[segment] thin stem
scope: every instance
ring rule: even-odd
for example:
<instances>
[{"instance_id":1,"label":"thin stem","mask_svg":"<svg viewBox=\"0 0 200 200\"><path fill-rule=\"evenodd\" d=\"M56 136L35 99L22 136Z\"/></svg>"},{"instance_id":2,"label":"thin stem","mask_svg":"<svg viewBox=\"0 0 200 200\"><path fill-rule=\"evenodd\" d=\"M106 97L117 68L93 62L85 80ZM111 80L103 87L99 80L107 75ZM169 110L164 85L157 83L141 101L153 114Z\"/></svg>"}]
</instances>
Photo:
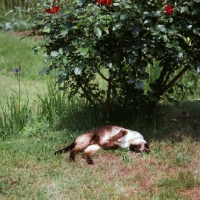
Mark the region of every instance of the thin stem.
<instances>
[{"instance_id":1,"label":"thin stem","mask_svg":"<svg viewBox=\"0 0 200 200\"><path fill-rule=\"evenodd\" d=\"M18 107L19 111L18 109L19 114L18 121L18 130L20 130L20 121L21 115L20 117L21 113L20 114L21 106L20 102L21 98L21 88L20 75L20 70L19 73L19 101L18 99L19 103L19 109Z\"/></svg>"},{"instance_id":2,"label":"thin stem","mask_svg":"<svg viewBox=\"0 0 200 200\"><path fill-rule=\"evenodd\" d=\"M20 74L21 66L19 65L18 71L16 75L17 75L18 85L18 132L20 129L20 123L21 125L20 121L21 115L20 117L21 113L20 114L21 107L21 103L20 105L21 97L21 89Z\"/></svg>"},{"instance_id":3,"label":"thin stem","mask_svg":"<svg viewBox=\"0 0 200 200\"><path fill-rule=\"evenodd\" d=\"M3 14L5 15L6 14L6 10L4 0L2 0L2 4Z\"/></svg>"},{"instance_id":4,"label":"thin stem","mask_svg":"<svg viewBox=\"0 0 200 200\"><path fill-rule=\"evenodd\" d=\"M109 78L106 78L103 74L103 72L102 74L99 68L97 68L99 74L102 78L103 79L107 81L109 81Z\"/></svg>"},{"instance_id":5,"label":"thin stem","mask_svg":"<svg viewBox=\"0 0 200 200\"><path fill-rule=\"evenodd\" d=\"M111 111L111 106L110 108L111 104L111 96L112 84L112 80L113 79L109 78L108 83L107 96L106 101L106 105L107 113L109 116L108 117L110 118L112 114Z\"/></svg>"}]
</instances>

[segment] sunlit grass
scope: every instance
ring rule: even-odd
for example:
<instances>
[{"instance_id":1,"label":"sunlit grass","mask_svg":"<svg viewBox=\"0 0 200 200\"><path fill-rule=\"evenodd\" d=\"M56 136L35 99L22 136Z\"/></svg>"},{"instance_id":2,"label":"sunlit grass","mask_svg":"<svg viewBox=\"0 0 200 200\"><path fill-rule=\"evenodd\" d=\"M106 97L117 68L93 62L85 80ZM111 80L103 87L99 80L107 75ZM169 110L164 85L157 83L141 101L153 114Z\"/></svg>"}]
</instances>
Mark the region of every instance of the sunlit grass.
<instances>
[{"instance_id":1,"label":"sunlit grass","mask_svg":"<svg viewBox=\"0 0 200 200\"><path fill-rule=\"evenodd\" d=\"M26 135L27 130L24 130L21 135L16 138L3 141L0 144L1 152L0 156L1 162L0 167L2 176L0 178L0 189L2 197L9 199L31 198L36 199L118 199L135 199L190 199L184 192L192 191L199 187L200 179L200 166L198 160L200 143L195 144L196 150L194 153L192 140L186 140L181 142L181 144L168 142L164 141L159 143L155 140L150 143L156 150L152 149L152 152L148 155L141 155L122 150L112 151L100 151L94 158L95 165L89 167L85 160L78 153L75 163L70 163L68 159L68 153L61 156L54 156L53 154L56 149L71 142L79 133L75 133L69 130L58 131L47 131L49 127L44 124L38 124L33 129L28 131L33 135ZM172 157L174 147L175 154L178 151L183 152L186 145L189 159L185 165L175 165L170 164L177 158ZM161 143L161 149L156 149ZM165 154L164 157L159 155Z\"/></svg>"},{"instance_id":2,"label":"sunlit grass","mask_svg":"<svg viewBox=\"0 0 200 200\"><path fill-rule=\"evenodd\" d=\"M30 39L31 38L26 38L22 40L20 36L15 36L12 32L6 31L8 32L0 31L0 70L1 74L4 74L12 76L15 68L21 67L21 75L24 79L33 80L39 79L40 80L44 78L40 75L39 76L39 71L44 67L47 65L44 62L45 55L44 54L42 50L40 55L36 55L32 53L32 47L39 43L40 41L35 40L34 38Z\"/></svg>"}]
</instances>

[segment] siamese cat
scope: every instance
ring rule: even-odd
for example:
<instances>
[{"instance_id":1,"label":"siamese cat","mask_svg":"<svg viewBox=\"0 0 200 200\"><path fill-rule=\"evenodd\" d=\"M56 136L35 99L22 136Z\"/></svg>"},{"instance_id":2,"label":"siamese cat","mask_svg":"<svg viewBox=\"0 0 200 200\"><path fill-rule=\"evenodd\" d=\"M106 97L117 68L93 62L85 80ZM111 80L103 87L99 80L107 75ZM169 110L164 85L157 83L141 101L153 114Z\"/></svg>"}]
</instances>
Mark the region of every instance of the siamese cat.
<instances>
[{"instance_id":1,"label":"siamese cat","mask_svg":"<svg viewBox=\"0 0 200 200\"><path fill-rule=\"evenodd\" d=\"M69 157L70 161L75 161L75 156L77 152L83 151L83 158L85 158L88 164L93 164L93 161L91 157L93 155L101 148L105 149L118 148L116 147L128 148L132 151L137 152L141 152L143 151L149 153L150 151L149 145L147 143L144 139L144 137L138 132L127 129L120 127L111 125L107 125L107 126L102 127L93 131L85 133L81 135L70 145L65 148L59 150L55 152L55 155L64 153L68 151L70 151L70 155Z\"/></svg>"}]
</instances>

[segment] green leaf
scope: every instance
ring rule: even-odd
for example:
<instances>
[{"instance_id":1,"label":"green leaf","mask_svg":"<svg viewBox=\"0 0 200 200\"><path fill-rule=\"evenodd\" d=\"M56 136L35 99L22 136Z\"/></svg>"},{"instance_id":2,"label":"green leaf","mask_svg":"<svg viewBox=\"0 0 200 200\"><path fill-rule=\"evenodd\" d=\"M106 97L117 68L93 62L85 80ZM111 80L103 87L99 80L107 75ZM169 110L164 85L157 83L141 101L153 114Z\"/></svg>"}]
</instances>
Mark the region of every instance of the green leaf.
<instances>
[{"instance_id":1,"label":"green leaf","mask_svg":"<svg viewBox=\"0 0 200 200\"><path fill-rule=\"evenodd\" d=\"M187 40L183 35L179 34L176 35L181 38L186 42L187 42Z\"/></svg>"},{"instance_id":2,"label":"green leaf","mask_svg":"<svg viewBox=\"0 0 200 200\"><path fill-rule=\"evenodd\" d=\"M164 25L160 24L155 27L161 32L166 32L166 29Z\"/></svg>"},{"instance_id":3,"label":"green leaf","mask_svg":"<svg viewBox=\"0 0 200 200\"><path fill-rule=\"evenodd\" d=\"M168 48L173 48L174 46L174 44L166 43L165 47L166 46Z\"/></svg>"},{"instance_id":4,"label":"green leaf","mask_svg":"<svg viewBox=\"0 0 200 200\"><path fill-rule=\"evenodd\" d=\"M64 14L70 14L71 12L72 11L68 9L64 11Z\"/></svg>"},{"instance_id":5,"label":"green leaf","mask_svg":"<svg viewBox=\"0 0 200 200\"><path fill-rule=\"evenodd\" d=\"M166 41L167 43L168 39L167 35L163 35L162 38L165 43Z\"/></svg>"},{"instance_id":6,"label":"green leaf","mask_svg":"<svg viewBox=\"0 0 200 200\"><path fill-rule=\"evenodd\" d=\"M179 61L183 59L183 53L181 52L179 52L177 56L177 57Z\"/></svg>"},{"instance_id":7,"label":"green leaf","mask_svg":"<svg viewBox=\"0 0 200 200\"><path fill-rule=\"evenodd\" d=\"M100 38L102 36L102 32L100 28L96 27L95 26L94 31L96 35L96 36Z\"/></svg>"},{"instance_id":8,"label":"green leaf","mask_svg":"<svg viewBox=\"0 0 200 200\"><path fill-rule=\"evenodd\" d=\"M79 68L77 66L74 70L74 74L76 75L80 75L82 72L83 71Z\"/></svg>"},{"instance_id":9,"label":"green leaf","mask_svg":"<svg viewBox=\"0 0 200 200\"><path fill-rule=\"evenodd\" d=\"M77 4L80 6L81 6L88 0L76 0Z\"/></svg>"},{"instance_id":10,"label":"green leaf","mask_svg":"<svg viewBox=\"0 0 200 200\"><path fill-rule=\"evenodd\" d=\"M39 74L42 75L46 74L49 75L50 73L50 72L49 68L42 68L44 69L40 70Z\"/></svg>"},{"instance_id":11,"label":"green leaf","mask_svg":"<svg viewBox=\"0 0 200 200\"><path fill-rule=\"evenodd\" d=\"M138 26L136 27L134 27L133 32L135 36L139 36L140 32L141 32L141 28Z\"/></svg>"},{"instance_id":12,"label":"green leaf","mask_svg":"<svg viewBox=\"0 0 200 200\"><path fill-rule=\"evenodd\" d=\"M193 31L194 34L200 35L199 28L194 28Z\"/></svg>"},{"instance_id":13,"label":"green leaf","mask_svg":"<svg viewBox=\"0 0 200 200\"><path fill-rule=\"evenodd\" d=\"M89 49L87 48L82 48L82 47L78 49L78 52L80 52L80 54L84 56L85 55L88 53Z\"/></svg>"},{"instance_id":14,"label":"green leaf","mask_svg":"<svg viewBox=\"0 0 200 200\"><path fill-rule=\"evenodd\" d=\"M113 3L114 6L120 6L120 3Z\"/></svg>"},{"instance_id":15,"label":"green leaf","mask_svg":"<svg viewBox=\"0 0 200 200\"><path fill-rule=\"evenodd\" d=\"M56 77L60 77L58 76L63 75L63 71L62 70L58 70L56 73Z\"/></svg>"},{"instance_id":16,"label":"green leaf","mask_svg":"<svg viewBox=\"0 0 200 200\"><path fill-rule=\"evenodd\" d=\"M100 24L99 26L101 30L102 30L108 34L109 34L109 30L108 27L104 26Z\"/></svg>"},{"instance_id":17,"label":"green leaf","mask_svg":"<svg viewBox=\"0 0 200 200\"><path fill-rule=\"evenodd\" d=\"M50 55L53 57L56 57L60 54L56 51L52 51Z\"/></svg>"},{"instance_id":18,"label":"green leaf","mask_svg":"<svg viewBox=\"0 0 200 200\"><path fill-rule=\"evenodd\" d=\"M144 84L143 81L137 80L135 83L136 88L139 89L143 89Z\"/></svg>"},{"instance_id":19,"label":"green leaf","mask_svg":"<svg viewBox=\"0 0 200 200\"><path fill-rule=\"evenodd\" d=\"M64 78L62 76L58 78L57 83L57 84L61 84L64 80Z\"/></svg>"},{"instance_id":20,"label":"green leaf","mask_svg":"<svg viewBox=\"0 0 200 200\"><path fill-rule=\"evenodd\" d=\"M83 25L83 22L80 22L75 26L79 27Z\"/></svg>"},{"instance_id":21,"label":"green leaf","mask_svg":"<svg viewBox=\"0 0 200 200\"><path fill-rule=\"evenodd\" d=\"M183 6L179 7L180 14L181 13L183 13L188 11L188 7L186 6Z\"/></svg>"},{"instance_id":22,"label":"green leaf","mask_svg":"<svg viewBox=\"0 0 200 200\"><path fill-rule=\"evenodd\" d=\"M127 17L127 15L121 15L120 18L122 20L126 19Z\"/></svg>"},{"instance_id":23,"label":"green leaf","mask_svg":"<svg viewBox=\"0 0 200 200\"><path fill-rule=\"evenodd\" d=\"M6 11L6 16L9 15L9 14L14 12L14 10L13 9L9 10L7 13ZM16 6L15 10L17 8Z\"/></svg>"},{"instance_id":24,"label":"green leaf","mask_svg":"<svg viewBox=\"0 0 200 200\"><path fill-rule=\"evenodd\" d=\"M44 28L43 32L46 33L50 33L50 28Z\"/></svg>"},{"instance_id":25,"label":"green leaf","mask_svg":"<svg viewBox=\"0 0 200 200\"><path fill-rule=\"evenodd\" d=\"M66 36L68 34L69 30L70 29L65 28L67 29L63 29L60 34L62 36Z\"/></svg>"},{"instance_id":26,"label":"green leaf","mask_svg":"<svg viewBox=\"0 0 200 200\"><path fill-rule=\"evenodd\" d=\"M130 84L135 83L135 78L133 77L132 76L129 80L129 82Z\"/></svg>"},{"instance_id":27,"label":"green leaf","mask_svg":"<svg viewBox=\"0 0 200 200\"><path fill-rule=\"evenodd\" d=\"M58 50L59 54L63 55L63 49L61 48Z\"/></svg>"},{"instance_id":28,"label":"green leaf","mask_svg":"<svg viewBox=\"0 0 200 200\"><path fill-rule=\"evenodd\" d=\"M103 30L108 34L109 34L109 30L108 27L104 27Z\"/></svg>"},{"instance_id":29,"label":"green leaf","mask_svg":"<svg viewBox=\"0 0 200 200\"><path fill-rule=\"evenodd\" d=\"M174 29L170 29L166 31L168 32L168 34L170 35L174 35L179 31Z\"/></svg>"}]
</instances>

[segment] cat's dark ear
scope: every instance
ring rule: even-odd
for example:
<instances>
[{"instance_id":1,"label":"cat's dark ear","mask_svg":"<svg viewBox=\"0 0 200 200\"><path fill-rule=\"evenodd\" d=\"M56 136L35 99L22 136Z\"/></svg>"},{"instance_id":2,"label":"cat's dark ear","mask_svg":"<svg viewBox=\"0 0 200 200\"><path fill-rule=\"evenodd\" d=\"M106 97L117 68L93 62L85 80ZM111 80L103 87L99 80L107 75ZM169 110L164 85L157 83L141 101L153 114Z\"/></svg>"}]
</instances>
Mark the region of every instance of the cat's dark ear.
<instances>
[{"instance_id":1,"label":"cat's dark ear","mask_svg":"<svg viewBox=\"0 0 200 200\"><path fill-rule=\"evenodd\" d=\"M151 151L148 144L146 143L144 146L144 150L147 154L148 153Z\"/></svg>"},{"instance_id":2,"label":"cat's dark ear","mask_svg":"<svg viewBox=\"0 0 200 200\"><path fill-rule=\"evenodd\" d=\"M140 151L141 145L142 144L136 144L138 145L134 144L130 144L129 149L134 152L138 153L142 151Z\"/></svg>"}]
</instances>

